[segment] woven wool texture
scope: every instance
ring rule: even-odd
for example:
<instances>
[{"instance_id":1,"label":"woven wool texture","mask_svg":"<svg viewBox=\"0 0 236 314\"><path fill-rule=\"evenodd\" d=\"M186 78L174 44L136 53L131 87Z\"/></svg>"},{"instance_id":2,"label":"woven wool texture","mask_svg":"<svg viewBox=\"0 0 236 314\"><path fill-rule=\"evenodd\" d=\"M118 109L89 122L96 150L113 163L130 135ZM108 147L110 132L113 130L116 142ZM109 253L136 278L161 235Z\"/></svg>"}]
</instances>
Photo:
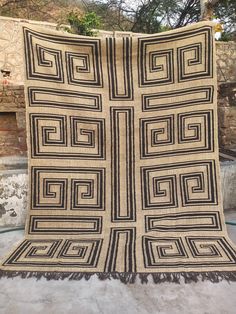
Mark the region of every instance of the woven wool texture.
<instances>
[{"instance_id":1,"label":"woven wool texture","mask_svg":"<svg viewBox=\"0 0 236 314\"><path fill-rule=\"evenodd\" d=\"M91 274L140 273L146 274L210 272L233 273L236 269L236 252L226 233L222 207L220 188L217 131L217 93L213 25L209 22L203 22L173 31L151 35L139 35L121 38L106 38L78 36L23 26L26 82L29 168L29 204L25 238L3 262L1 271L49 273Z\"/></svg>"}]
</instances>

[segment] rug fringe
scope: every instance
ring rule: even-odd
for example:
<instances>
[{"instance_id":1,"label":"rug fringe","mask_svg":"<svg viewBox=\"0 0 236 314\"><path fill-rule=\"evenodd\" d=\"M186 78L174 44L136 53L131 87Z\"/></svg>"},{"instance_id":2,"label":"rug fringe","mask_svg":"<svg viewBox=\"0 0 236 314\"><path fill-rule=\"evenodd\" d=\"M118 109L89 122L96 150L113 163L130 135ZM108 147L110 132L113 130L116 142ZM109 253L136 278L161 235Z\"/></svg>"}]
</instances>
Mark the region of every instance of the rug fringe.
<instances>
[{"instance_id":1,"label":"rug fringe","mask_svg":"<svg viewBox=\"0 0 236 314\"><path fill-rule=\"evenodd\" d=\"M160 273L120 273L116 272L112 273L97 273L75 272L54 272L16 271L0 270L0 278L11 278L20 277L24 279L27 278L35 278L38 280L44 278L47 280L62 280L66 279L71 280L79 280L84 279L88 281L91 277L91 276L96 275L99 280L116 279L120 280L123 284L131 284L135 283L137 277L143 285L149 283L152 277L152 281L156 284L167 282L180 284L182 281L186 283L196 282L201 281L210 281L213 283L217 283L224 280L228 282L236 282L236 272L186 272L170 273L166 272Z\"/></svg>"}]
</instances>

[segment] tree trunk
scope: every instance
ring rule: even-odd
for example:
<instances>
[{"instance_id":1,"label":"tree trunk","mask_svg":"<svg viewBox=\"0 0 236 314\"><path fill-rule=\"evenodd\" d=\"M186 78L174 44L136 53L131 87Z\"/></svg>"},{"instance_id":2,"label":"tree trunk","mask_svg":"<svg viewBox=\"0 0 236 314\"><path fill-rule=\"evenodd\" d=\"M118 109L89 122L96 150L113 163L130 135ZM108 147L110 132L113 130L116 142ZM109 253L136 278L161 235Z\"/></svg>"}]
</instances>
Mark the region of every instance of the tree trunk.
<instances>
[{"instance_id":1,"label":"tree trunk","mask_svg":"<svg viewBox=\"0 0 236 314\"><path fill-rule=\"evenodd\" d=\"M219 0L200 0L201 10L201 20L211 20L213 13L213 9L217 2L219 2Z\"/></svg>"}]
</instances>

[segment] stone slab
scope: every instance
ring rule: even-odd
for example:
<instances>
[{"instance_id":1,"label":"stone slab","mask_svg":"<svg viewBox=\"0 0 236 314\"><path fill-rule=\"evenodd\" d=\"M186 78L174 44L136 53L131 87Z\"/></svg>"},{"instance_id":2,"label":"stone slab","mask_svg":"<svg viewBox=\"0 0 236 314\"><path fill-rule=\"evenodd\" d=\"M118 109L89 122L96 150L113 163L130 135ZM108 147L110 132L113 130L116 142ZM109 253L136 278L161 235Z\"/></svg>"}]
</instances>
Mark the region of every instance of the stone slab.
<instances>
[{"instance_id":1,"label":"stone slab","mask_svg":"<svg viewBox=\"0 0 236 314\"><path fill-rule=\"evenodd\" d=\"M230 162L225 162L221 163L221 188L223 197L223 201L224 209L236 209L236 161L228 161Z\"/></svg>"}]
</instances>

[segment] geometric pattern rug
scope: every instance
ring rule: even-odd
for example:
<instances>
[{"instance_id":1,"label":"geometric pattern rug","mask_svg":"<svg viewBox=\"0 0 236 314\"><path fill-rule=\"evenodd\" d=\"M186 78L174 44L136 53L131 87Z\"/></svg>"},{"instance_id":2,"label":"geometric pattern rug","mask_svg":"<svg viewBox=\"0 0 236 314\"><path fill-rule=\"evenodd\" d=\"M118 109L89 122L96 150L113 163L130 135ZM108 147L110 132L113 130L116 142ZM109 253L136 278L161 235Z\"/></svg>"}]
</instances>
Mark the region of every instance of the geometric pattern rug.
<instances>
[{"instance_id":1,"label":"geometric pattern rug","mask_svg":"<svg viewBox=\"0 0 236 314\"><path fill-rule=\"evenodd\" d=\"M25 86L27 113L29 172L29 184L28 213L25 238L2 262L1 276L42 277L49 279L88 279L95 273L100 279L117 278L126 283L133 283L137 275L144 283L151 277L155 283L166 281L179 282L182 276L186 282L208 279L215 282L222 279L236 280L236 249L227 236L223 213L220 186L217 123L217 87L215 61L214 24L210 22L201 22L176 30L150 35L137 34L129 37L115 38L88 37L61 33L51 30L23 25L26 85Z\"/></svg>"}]
</instances>

